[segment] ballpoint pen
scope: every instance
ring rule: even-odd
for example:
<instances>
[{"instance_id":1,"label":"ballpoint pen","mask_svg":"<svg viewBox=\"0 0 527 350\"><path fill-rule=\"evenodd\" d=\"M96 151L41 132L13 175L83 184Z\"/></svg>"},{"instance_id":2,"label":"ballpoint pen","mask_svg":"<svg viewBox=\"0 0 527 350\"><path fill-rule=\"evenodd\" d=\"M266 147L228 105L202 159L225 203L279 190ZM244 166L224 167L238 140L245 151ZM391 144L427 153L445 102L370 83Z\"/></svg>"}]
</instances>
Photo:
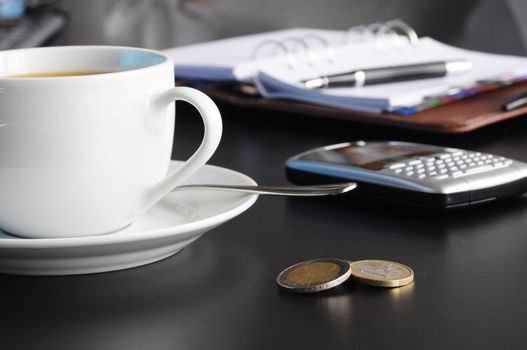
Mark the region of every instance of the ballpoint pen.
<instances>
[{"instance_id":1,"label":"ballpoint pen","mask_svg":"<svg viewBox=\"0 0 527 350\"><path fill-rule=\"evenodd\" d=\"M472 67L472 62L465 60L452 60L450 61L439 61L415 64L385 67L362 69L344 73L318 77L303 81L305 87L313 89L320 88L347 87L359 87L367 85L382 84L404 81L443 77L449 74L468 72Z\"/></svg>"},{"instance_id":2,"label":"ballpoint pen","mask_svg":"<svg viewBox=\"0 0 527 350\"><path fill-rule=\"evenodd\" d=\"M525 92L518 96L517 96L504 104L502 107L503 112L504 111L509 111L524 107L527 105L527 92Z\"/></svg>"}]
</instances>

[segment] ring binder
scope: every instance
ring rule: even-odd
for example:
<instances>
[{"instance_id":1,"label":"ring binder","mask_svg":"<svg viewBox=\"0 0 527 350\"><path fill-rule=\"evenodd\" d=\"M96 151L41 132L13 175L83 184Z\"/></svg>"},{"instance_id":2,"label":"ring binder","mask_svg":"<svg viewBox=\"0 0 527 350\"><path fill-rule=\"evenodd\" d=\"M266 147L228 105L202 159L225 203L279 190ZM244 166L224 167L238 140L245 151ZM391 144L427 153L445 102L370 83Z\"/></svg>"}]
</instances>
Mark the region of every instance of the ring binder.
<instances>
[{"instance_id":1,"label":"ring binder","mask_svg":"<svg viewBox=\"0 0 527 350\"><path fill-rule=\"evenodd\" d=\"M261 55L263 49L269 46L273 46L279 49L280 53L274 53L271 57L279 55L285 55L288 69L296 69L301 63L301 61L307 62L309 66L313 67L322 64L318 59L321 53L326 57L326 63L330 64L334 64L337 58L334 48L327 39L314 32L312 33L307 33L301 36L289 36L278 39L265 40L256 45L252 52L251 57L252 61L269 56L267 55ZM378 50L385 50L389 42L392 46L399 47L403 45L402 36L409 42L411 46L415 46L419 43L419 38L415 30L399 18L385 22L378 22L367 25L360 25L349 28L344 34L343 46L350 45L354 42L353 38L358 35L358 39L362 42L367 41L371 41Z\"/></svg>"},{"instance_id":2,"label":"ring binder","mask_svg":"<svg viewBox=\"0 0 527 350\"><path fill-rule=\"evenodd\" d=\"M524 113L527 107L505 113L497 112L505 102L517 95L527 86L527 58L492 54L463 49L445 44L428 37L419 37L414 29L399 19L385 22L352 27L345 31L304 28L294 28L225 39L167 50L175 63L176 78L186 81L213 83L219 83L218 88L230 91L229 98L238 98L240 91L247 91L246 87L250 87L250 97L245 99L252 106L266 108L276 106L285 110L295 109L302 113L311 113L326 117L328 113L348 119L385 123L448 132L466 131ZM452 74L447 78L424 79L422 75L412 80L360 87L354 86L314 90L305 85L305 81L352 73L359 80L365 71L377 71L401 67L435 63L439 61L449 64L459 61L469 62L472 68L462 74Z\"/></svg>"}]
</instances>

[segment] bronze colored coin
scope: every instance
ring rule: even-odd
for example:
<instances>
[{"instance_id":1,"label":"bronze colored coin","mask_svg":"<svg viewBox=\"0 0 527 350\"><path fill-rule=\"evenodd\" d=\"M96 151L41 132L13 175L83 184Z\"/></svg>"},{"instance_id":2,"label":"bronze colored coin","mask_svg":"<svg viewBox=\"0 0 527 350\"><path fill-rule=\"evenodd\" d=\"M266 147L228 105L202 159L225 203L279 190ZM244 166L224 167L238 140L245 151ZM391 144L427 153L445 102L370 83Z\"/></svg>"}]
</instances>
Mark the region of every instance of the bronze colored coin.
<instances>
[{"instance_id":1,"label":"bronze colored coin","mask_svg":"<svg viewBox=\"0 0 527 350\"><path fill-rule=\"evenodd\" d=\"M382 260L361 260L350 263L351 269L351 274L354 280L368 285L382 287L400 287L413 282L414 278L414 271L409 267L400 263Z\"/></svg>"},{"instance_id":2,"label":"bronze colored coin","mask_svg":"<svg viewBox=\"0 0 527 350\"><path fill-rule=\"evenodd\" d=\"M350 266L348 261L337 259L316 259L296 264L286 269L279 274L276 279L277 284L284 290L295 293L313 293L329 289L338 286L350 277Z\"/></svg>"}]
</instances>

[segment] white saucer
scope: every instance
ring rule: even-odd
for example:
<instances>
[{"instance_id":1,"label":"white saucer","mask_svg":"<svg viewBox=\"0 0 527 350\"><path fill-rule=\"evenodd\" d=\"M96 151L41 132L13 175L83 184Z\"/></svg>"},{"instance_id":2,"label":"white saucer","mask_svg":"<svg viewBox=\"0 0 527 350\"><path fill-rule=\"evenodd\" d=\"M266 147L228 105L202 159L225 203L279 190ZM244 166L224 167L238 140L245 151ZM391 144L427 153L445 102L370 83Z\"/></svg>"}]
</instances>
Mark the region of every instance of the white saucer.
<instances>
[{"instance_id":1,"label":"white saucer","mask_svg":"<svg viewBox=\"0 0 527 350\"><path fill-rule=\"evenodd\" d=\"M257 199L258 195L210 190L184 190L172 192L136 220L132 225L121 231L106 235L82 237L39 239L27 239L14 237L0 231L0 273L31 275L59 275L82 274L118 270L134 267L154 262L173 255L211 229L233 218L248 209ZM238 172L215 166L205 165L185 183L207 183L251 185L257 184L250 178ZM176 168L183 162L171 161L171 170Z\"/></svg>"}]
</instances>

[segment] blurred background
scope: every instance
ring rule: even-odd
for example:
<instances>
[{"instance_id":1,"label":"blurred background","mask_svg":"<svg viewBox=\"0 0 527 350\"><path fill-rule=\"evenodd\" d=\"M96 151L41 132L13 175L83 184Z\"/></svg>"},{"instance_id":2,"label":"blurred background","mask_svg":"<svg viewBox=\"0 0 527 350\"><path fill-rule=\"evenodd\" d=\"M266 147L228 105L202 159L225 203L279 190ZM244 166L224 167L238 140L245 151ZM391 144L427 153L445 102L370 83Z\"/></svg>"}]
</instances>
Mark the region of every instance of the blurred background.
<instances>
[{"instance_id":1,"label":"blurred background","mask_svg":"<svg viewBox=\"0 0 527 350\"><path fill-rule=\"evenodd\" d=\"M294 27L308 27L344 30L352 26L399 18L412 25L420 36L430 36L449 44L481 51L522 55L527 54L527 1L519 0L355 0L176 0L0 0L0 49L49 45L103 44L137 46L158 49L180 46L227 37Z\"/></svg>"}]
</instances>

